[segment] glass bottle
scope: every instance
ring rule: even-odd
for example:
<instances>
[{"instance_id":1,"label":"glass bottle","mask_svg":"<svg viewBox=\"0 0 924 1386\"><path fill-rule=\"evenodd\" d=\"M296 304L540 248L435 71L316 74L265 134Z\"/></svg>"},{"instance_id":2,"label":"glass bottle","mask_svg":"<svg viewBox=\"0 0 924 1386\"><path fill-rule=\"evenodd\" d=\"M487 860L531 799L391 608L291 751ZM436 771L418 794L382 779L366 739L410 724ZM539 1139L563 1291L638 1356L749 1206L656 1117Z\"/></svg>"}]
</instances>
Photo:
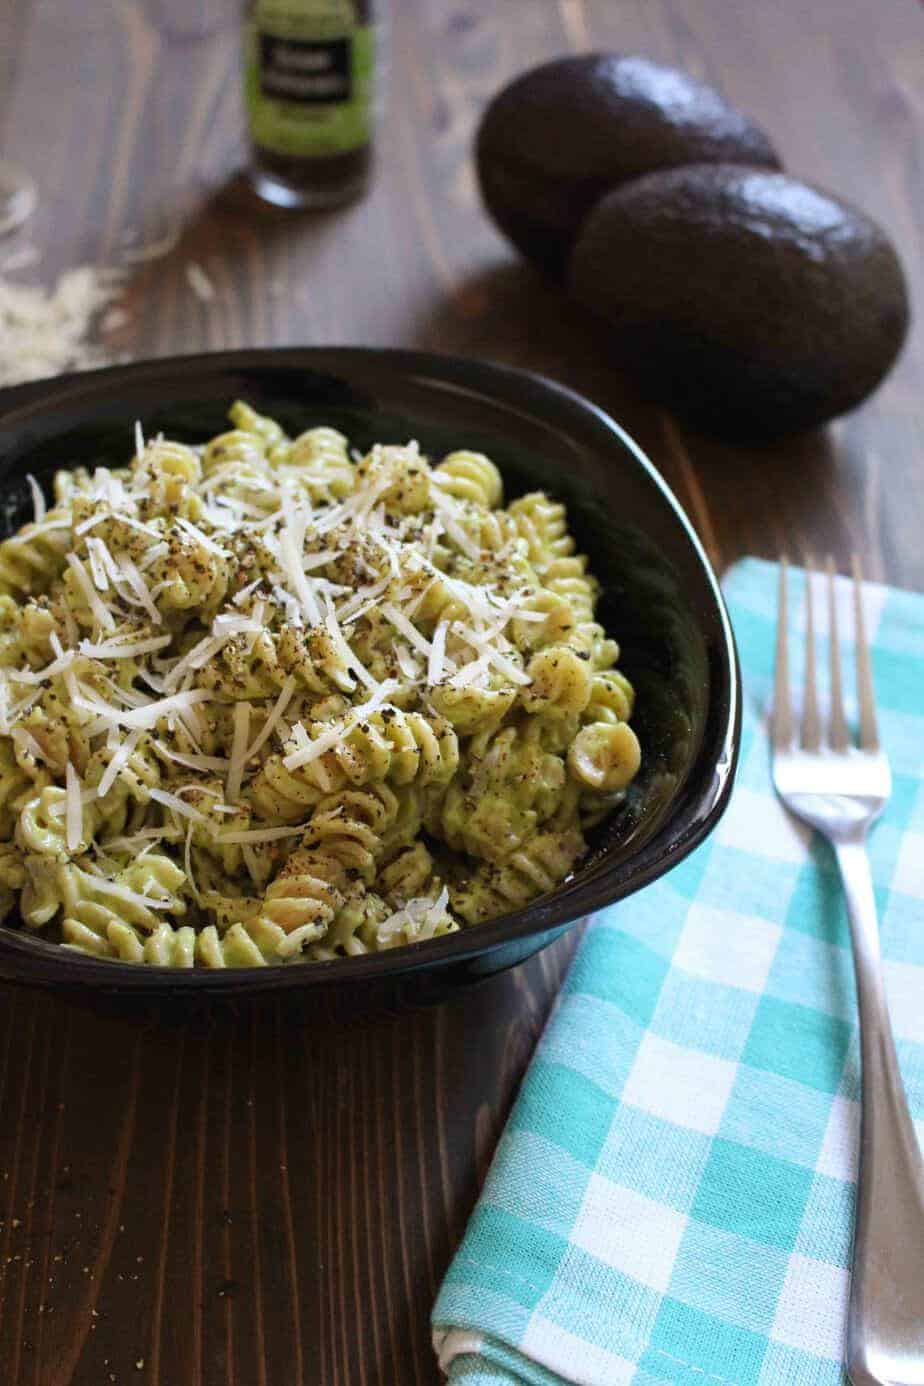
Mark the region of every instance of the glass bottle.
<instances>
[{"instance_id":1,"label":"glass bottle","mask_svg":"<svg viewBox=\"0 0 924 1386\"><path fill-rule=\"evenodd\" d=\"M377 35L372 0L248 0L245 36L245 100L252 151L251 181L258 194L275 205L293 208L321 208L339 205L357 198L367 188L372 166Z\"/></svg>"}]
</instances>

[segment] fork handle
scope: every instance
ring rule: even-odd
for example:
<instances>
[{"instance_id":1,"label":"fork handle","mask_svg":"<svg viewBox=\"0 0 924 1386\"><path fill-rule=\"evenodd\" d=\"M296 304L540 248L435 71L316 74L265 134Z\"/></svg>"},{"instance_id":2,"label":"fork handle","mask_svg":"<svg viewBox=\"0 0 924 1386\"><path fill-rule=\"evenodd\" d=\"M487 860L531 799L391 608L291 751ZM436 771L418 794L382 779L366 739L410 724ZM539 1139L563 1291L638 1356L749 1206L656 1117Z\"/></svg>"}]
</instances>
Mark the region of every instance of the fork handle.
<instances>
[{"instance_id":1,"label":"fork handle","mask_svg":"<svg viewBox=\"0 0 924 1386\"><path fill-rule=\"evenodd\" d=\"M924 1169L901 1078L884 987L875 898L864 836L833 844L843 882L850 921L858 999L862 1064L860 1146L852 1278L848 1324L848 1370L853 1386L917 1386L924 1381Z\"/></svg>"}]
</instances>

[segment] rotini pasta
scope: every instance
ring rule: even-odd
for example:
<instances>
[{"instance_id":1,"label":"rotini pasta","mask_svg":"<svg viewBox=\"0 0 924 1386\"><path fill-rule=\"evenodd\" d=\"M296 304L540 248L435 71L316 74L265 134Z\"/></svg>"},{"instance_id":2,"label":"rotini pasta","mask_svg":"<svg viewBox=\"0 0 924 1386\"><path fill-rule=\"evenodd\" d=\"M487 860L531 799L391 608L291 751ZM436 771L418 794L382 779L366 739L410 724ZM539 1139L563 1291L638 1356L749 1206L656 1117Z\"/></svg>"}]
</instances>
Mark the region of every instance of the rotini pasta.
<instances>
[{"instance_id":1,"label":"rotini pasta","mask_svg":"<svg viewBox=\"0 0 924 1386\"><path fill-rule=\"evenodd\" d=\"M357 956L438 937L523 905L564 881L586 851L583 830L617 807L640 766L631 684L617 667L619 647L594 617L598 586L569 531L565 506L539 491L505 504L501 473L485 454L460 448L432 464L415 445L376 445L360 458L339 431L322 423L290 438L278 422L237 401L227 430L201 446L138 434L126 467L59 473L48 510L37 486L35 519L0 544L0 907L11 923L98 959L164 967L259 967Z\"/></svg>"}]
</instances>

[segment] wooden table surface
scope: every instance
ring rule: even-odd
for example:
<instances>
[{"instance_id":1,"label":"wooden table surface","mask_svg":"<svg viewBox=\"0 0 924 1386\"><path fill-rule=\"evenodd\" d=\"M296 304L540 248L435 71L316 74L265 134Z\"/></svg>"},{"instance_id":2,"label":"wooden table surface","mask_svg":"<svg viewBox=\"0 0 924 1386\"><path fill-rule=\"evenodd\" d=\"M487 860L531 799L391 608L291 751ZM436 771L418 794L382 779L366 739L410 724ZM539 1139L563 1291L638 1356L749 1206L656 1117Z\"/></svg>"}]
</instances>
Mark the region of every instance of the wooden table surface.
<instances>
[{"instance_id":1,"label":"wooden table surface","mask_svg":"<svg viewBox=\"0 0 924 1386\"><path fill-rule=\"evenodd\" d=\"M627 424L676 490L720 567L743 553L862 557L869 576L924 589L924 334L916 331L894 375L871 402L824 433L761 452L720 446L683 433L666 416L641 405L608 365L605 336L514 258L480 213L469 157L472 129L487 98L518 69L562 52L596 46L643 52L709 79L771 131L791 170L865 206L893 234L922 301L924 12L917 0L849 6L840 1L626 0L394 0L390 102L375 185L367 200L342 212L300 218L258 211L233 181L243 156L238 74L238 5L202 0L0 0L0 150L34 169L42 195L29 235L43 255L36 277L85 261L115 264L128 237L151 241L181 226L177 248L131 275L123 301L128 319L105 338L108 350L136 357L239 345L346 342L412 346L491 357L546 372L585 393ZM571 951L573 938L444 1008L337 1032L270 1012L170 1028L114 1021L10 990L0 994L0 1379L9 1386L372 1386L437 1381L427 1333L429 1309ZM199 262L218 290L208 306L190 293L185 267Z\"/></svg>"}]
</instances>

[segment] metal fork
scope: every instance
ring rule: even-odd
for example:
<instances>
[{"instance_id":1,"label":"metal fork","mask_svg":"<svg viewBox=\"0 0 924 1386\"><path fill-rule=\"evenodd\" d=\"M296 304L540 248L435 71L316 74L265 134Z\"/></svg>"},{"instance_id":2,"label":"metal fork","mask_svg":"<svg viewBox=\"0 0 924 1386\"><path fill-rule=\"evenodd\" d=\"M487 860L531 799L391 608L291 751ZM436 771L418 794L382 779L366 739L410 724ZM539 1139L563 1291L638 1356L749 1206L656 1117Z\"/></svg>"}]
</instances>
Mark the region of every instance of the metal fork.
<instances>
[{"instance_id":1,"label":"metal fork","mask_svg":"<svg viewBox=\"0 0 924 1386\"><path fill-rule=\"evenodd\" d=\"M861 1125L857 1204L847 1339L847 1369L854 1386L924 1386L924 1168L901 1079L884 988L875 901L866 844L868 830L881 813L891 794L891 769L879 742L869 650L865 633L861 574L854 562L856 679L859 708L859 746L852 743L844 711L833 563L828 564L830 668L830 708L825 725L816 686L812 573L806 573L806 637L803 709L798 735L790 697L787 622L787 565L781 563L772 742L774 785L786 808L828 838L837 859L847 903L853 949L861 1040Z\"/></svg>"}]
</instances>

